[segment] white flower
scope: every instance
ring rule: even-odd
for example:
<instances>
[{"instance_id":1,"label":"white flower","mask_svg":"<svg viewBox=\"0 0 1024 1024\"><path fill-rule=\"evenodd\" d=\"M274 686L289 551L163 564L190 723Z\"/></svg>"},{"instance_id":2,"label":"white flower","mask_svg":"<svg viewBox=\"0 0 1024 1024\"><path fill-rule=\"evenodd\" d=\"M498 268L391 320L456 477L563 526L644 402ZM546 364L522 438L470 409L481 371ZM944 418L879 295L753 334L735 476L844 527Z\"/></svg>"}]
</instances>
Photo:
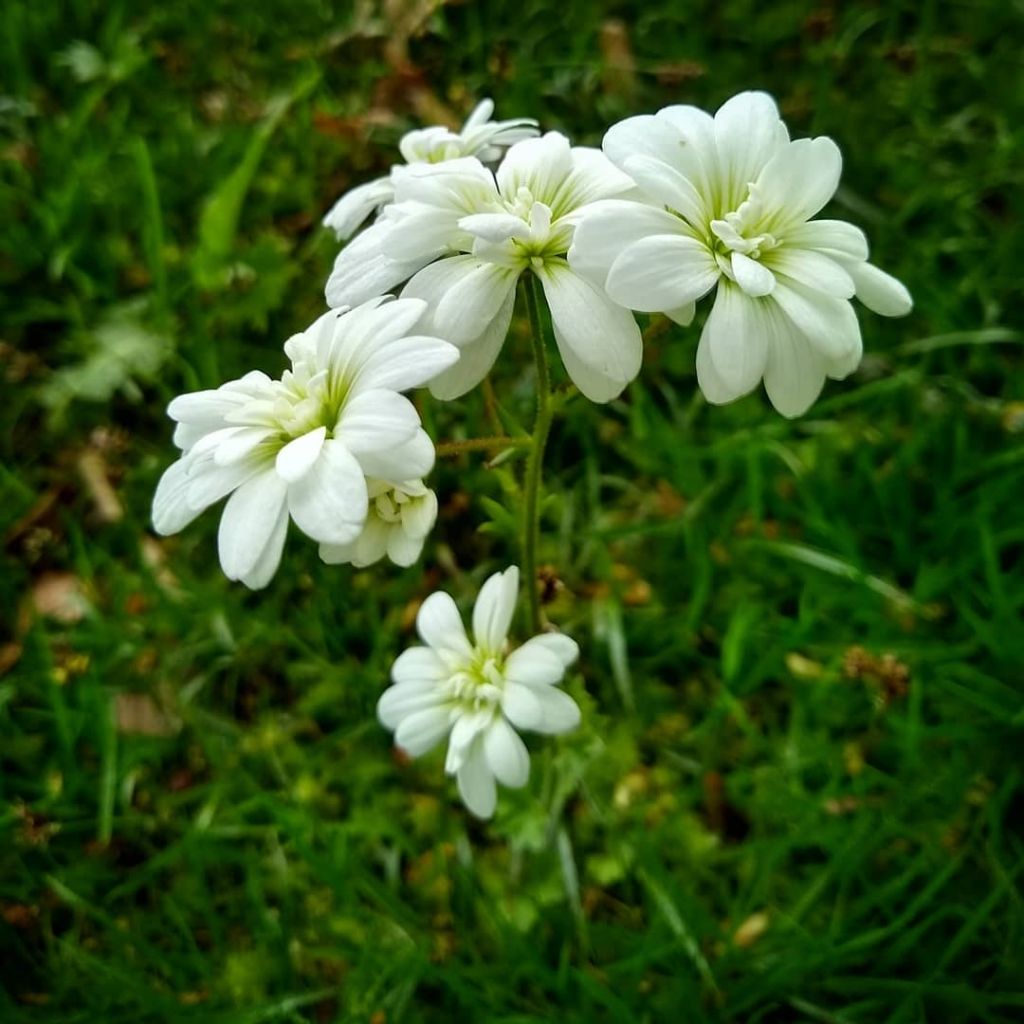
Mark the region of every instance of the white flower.
<instances>
[{"instance_id":1,"label":"white flower","mask_svg":"<svg viewBox=\"0 0 1024 1024\"><path fill-rule=\"evenodd\" d=\"M579 654L573 639L553 632L535 636L513 651L508 648L507 635L516 605L519 577L516 566L490 576L481 589L472 614L473 642L468 638L454 600L445 592L434 593L421 605L416 624L425 646L412 647L401 654L392 667L392 684L378 700L378 718L387 729L394 731L396 744L412 757L420 756L448 737L446 773L456 776L460 795L471 812L481 818L490 817L496 805L496 780L509 787L523 787L529 776L529 756L516 728L557 735L575 728L580 720L579 708L569 695L556 687Z\"/></svg>"},{"instance_id":2,"label":"white flower","mask_svg":"<svg viewBox=\"0 0 1024 1024\"><path fill-rule=\"evenodd\" d=\"M476 156L486 162L498 160L504 148L538 133L537 122L528 117L496 122L490 121L495 105L490 99L483 99L472 112L459 133L439 126L415 130L404 135L399 144L400 151L407 164L442 162L465 156ZM391 201L395 190L390 175L354 188L342 196L323 219L323 224L335 231L338 240L348 238L377 209ZM392 168L393 175L402 173L402 165Z\"/></svg>"},{"instance_id":3,"label":"white flower","mask_svg":"<svg viewBox=\"0 0 1024 1024\"><path fill-rule=\"evenodd\" d=\"M638 373L642 355L641 337L634 318L591 281L574 272L565 259L578 221L593 202L630 191L634 183L596 150L571 146L563 135L552 133L515 144L494 174L472 157L437 165L411 167L395 181L395 199L380 219L340 252L326 290L329 305L349 304L409 279L402 295L427 299L429 308L424 328L455 343L463 353L457 365L430 384L433 395L446 399L458 397L479 383L492 367L509 328L518 277L528 269L540 279L551 314L556 342L571 379L588 398L602 403L616 397Z\"/></svg>"},{"instance_id":4,"label":"white flower","mask_svg":"<svg viewBox=\"0 0 1024 1024\"><path fill-rule=\"evenodd\" d=\"M831 198L839 181L842 156L829 137L791 141L773 100L765 93L747 92L728 100L713 117L689 105L668 107L651 116L632 117L610 128L602 145L607 156L634 179L653 206L615 200L590 208L578 228L568 261L575 270L602 285L616 302L639 312L664 312L685 326L693 319L695 301L717 286L715 302L700 339L697 357L698 382L708 401L723 404L751 391L763 379L772 404L786 416L800 415L813 403L827 378L842 379L858 366L862 353L861 331L849 299L855 295L869 308L887 317L907 314L913 303L903 284L867 262L868 244L860 229L839 220L811 220Z\"/></svg>"},{"instance_id":5,"label":"white flower","mask_svg":"<svg viewBox=\"0 0 1024 1024\"><path fill-rule=\"evenodd\" d=\"M171 402L167 413L178 422L173 439L184 454L162 476L153 501L153 526L163 536L180 531L209 506L229 494L219 528L219 556L225 575L254 589L267 585L279 565L290 517L304 534L325 545L346 545L362 533L368 512L368 479L413 480L427 474L434 460L433 444L422 430L416 409L399 392L422 384L458 359L457 349L437 338L409 334L425 310L423 301L376 299L355 309L330 311L284 345L292 366L276 381L257 370L215 389L182 395Z\"/></svg>"},{"instance_id":6,"label":"white flower","mask_svg":"<svg viewBox=\"0 0 1024 1024\"><path fill-rule=\"evenodd\" d=\"M387 556L396 565L405 567L413 564L419 557L425 540L437 520L438 504L436 496L420 479L396 483L368 478L369 511L364 528L356 539L346 544L320 544L320 557L329 564L350 563L359 569L368 566Z\"/></svg>"}]
</instances>

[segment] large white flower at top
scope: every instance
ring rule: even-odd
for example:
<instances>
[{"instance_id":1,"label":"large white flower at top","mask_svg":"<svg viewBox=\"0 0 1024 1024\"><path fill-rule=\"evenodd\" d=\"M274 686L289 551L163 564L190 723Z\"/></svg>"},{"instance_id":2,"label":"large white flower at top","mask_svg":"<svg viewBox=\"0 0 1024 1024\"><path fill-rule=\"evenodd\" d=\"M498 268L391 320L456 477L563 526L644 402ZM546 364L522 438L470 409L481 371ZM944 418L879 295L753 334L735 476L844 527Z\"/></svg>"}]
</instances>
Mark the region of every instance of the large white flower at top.
<instances>
[{"instance_id":1,"label":"large white flower at top","mask_svg":"<svg viewBox=\"0 0 1024 1024\"><path fill-rule=\"evenodd\" d=\"M399 144L400 151L407 164L427 163L431 164L466 156L476 156L487 162L497 160L505 148L520 140L538 135L537 122L529 117L495 122L490 120L494 110L493 100L484 99L475 108L459 132L438 126L414 130L404 135ZM323 220L323 224L333 230L340 241L347 238L377 209L391 201L394 191L392 176L402 173L402 165L396 165L391 174L356 187L339 198Z\"/></svg>"},{"instance_id":2,"label":"large white flower at top","mask_svg":"<svg viewBox=\"0 0 1024 1024\"><path fill-rule=\"evenodd\" d=\"M426 753L447 737L448 747L445 770L456 777L460 794L469 810L482 819L492 816L496 803L496 780L513 789L525 785L529 772L529 756L516 728L554 735L577 727L581 712L570 696L556 687L578 655L577 643L565 635L547 632L510 651L507 636L516 605L519 577L517 567L490 576L481 589L472 614L473 641L467 635L453 599L445 592L434 593L421 605L416 624L425 646L412 647L401 654L392 667L392 684L378 702L378 718L386 728L395 732L395 743L413 758Z\"/></svg>"},{"instance_id":3,"label":"large white flower at top","mask_svg":"<svg viewBox=\"0 0 1024 1024\"><path fill-rule=\"evenodd\" d=\"M506 336L513 309L516 283L525 270L539 278L551 313L556 342L571 379L588 398L603 403L617 396L639 371L642 355L641 337L634 318L592 281L574 272L566 259L576 225L592 203L628 192L634 183L597 150L572 146L564 136L554 132L518 143L509 150L494 175L474 157L408 168L395 182L394 202L383 211L381 218L340 252L325 292L331 306L355 303L408 279L403 296L423 298L429 303L424 329L454 342L461 350L460 362L429 385L437 398L456 398L478 384L491 368Z\"/></svg>"},{"instance_id":4,"label":"large white flower at top","mask_svg":"<svg viewBox=\"0 0 1024 1024\"><path fill-rule=\"evenodd\" d=\"M731 98L713 117L692 106L671 106L652 116L631 117L608 130L602 146L610 159L632 177L653 206L614 200L589 208L578 227L568 261L576 271L599 283L617 303L636 311L666 313L684 325L694 318L694 302L717 286L717 295L697 348L697 375L707 400L724 404L752 390L763 379L772 404L787 417L802 414L819 394L826 378L841 379L858 367L862 353L861 331L849 299L855 295L869 308L887 317L907 314L913 303L903 284L867 262L868 246L863 232L843 220L811 220L833 196L840 178L841 158L837 145L827 137L791 141L771 96L750 91Z\"/></svg>"},{"instance_id":5,"label":"large white flower at top","mask_svg":"<svg viewBox=\"0 0 1024 1024\"><path fill-rule=\"evenodd\" d=\"M284 345L292 366L276 381L257 370L215 389L182 395L171 402L167 413L178 422L173 439L183 454L161 477L153 502L153 524L160 535L178 533L209 506L230 494L219 525L219 559L226 575L255 589L265 586L277 571L290 517L303 533L324 545L346 545L358 539L368 518L368 481L407 481L423 477L433 465L434 451L413 405L399 392L422 384L457 360L459 351L443 339L410 334L426 307L421 300L376 298L351 311L331 310Z\"/></svg>"}]
</instances>

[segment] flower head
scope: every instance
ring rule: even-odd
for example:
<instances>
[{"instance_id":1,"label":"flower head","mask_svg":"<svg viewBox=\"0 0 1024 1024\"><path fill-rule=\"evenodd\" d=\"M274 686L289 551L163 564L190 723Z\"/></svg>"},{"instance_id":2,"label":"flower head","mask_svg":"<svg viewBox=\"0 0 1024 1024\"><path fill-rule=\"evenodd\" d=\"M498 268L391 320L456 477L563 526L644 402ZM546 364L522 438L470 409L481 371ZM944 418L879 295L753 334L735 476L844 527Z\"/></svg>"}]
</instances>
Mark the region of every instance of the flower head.
<instances>
[{"instance_id":1,"label":"flower head","mask_svg":"<svg viewBox=\"0 0 1024 1024\"><path fill-rule=\"evenodd\" d=\"M715 302L702 334L697 355L698 380L705 395L713 403L728 402L752 390L763 379L773 405L787 417L802 414L818 395L826 377L841 379L857 368L862 352L860 328L849 300L855 295L872 310L891 317L909 312L912 302L904 285L867 262L868 246L863 232L843 220L811 220L835 193L842 166L837 144L825 137L791 141L772 98L752 91L731 98L713 117L688 105L668 107L651 116L632 117L610 128L602 146L609 158L634 179L650 203L610 202L591 207L578 227L568 261L574 269L601 284L618 304L642 312L664 312L684 325L693 319L695 302L717 286Z\"/></svg>"},{"instance_id":2,"label":"flower head","mask_svg":"<svg viewBox=\"0 0 1024 1024\"><path fill-rule=\"evenodd\" d=\"M367 480L369 510L362 532L348 544L320 544L320 556L328 564L350 563L357 568L366 567L387 556L396 565L405 567L411 565L419 558L425 539L436 522L438 509L437 497L420 479L396 483L372 478Z\"/></svg>"},{"instance_id":3,"label":"flower head","mask_svg":"<svg viewBox=\"0 0 1024 1024\"><path fill-rule=\"evenodd\" d=\"M579 654L573 639L553 632L536 636L510 651L507 636L516 604L519 576L516 566L490 576L482 587L472 613L473 641L468 637L453 599L445 592L434 593L421 605L416 626L425 645L408 648L392 666L392 684L378 700L378 717L384 726L395 733L395 743L413 757L422 755L448 737L445 771L456 777L460 794L469 811L482 818L490 817L496 805L496 781L513 788L524 786L529 775L529 756L516 728L557 735L575 728L580 720L579 708L569 695L556 687Z\"/></svg>"},{"instance_id":4,"label":"flower head","mask_svg":"<svg viewBox=\"0 0 1024 1024\"><path fill-rule=\"evenodd\" d=\"M571 378L586 396L601 403L617 396L640 369L642 342L634 318L590 280L574 273L566 259L577 223L592 203L628 192L634 183L596 150L572 146L564 136L554 132L513 145L494 174L473 157L412 167L395 180L395 198L378 221L340 252L326 289L329 305L350 303L409 279L402 296L425 298L429 305L424 328L450 340L462 350L458 364L430 384L436 397L455 398L474 387L490 370L505 338L512 314L516 283L523 271L531 271L541 282L551 313L556 342Z\"/></svg>"},{"instance_id":5,"label":"flower head","mask_svg":"<svg viewBox=\"0 0 1024 1024\"><path fill-rule=\"evenodd\" d=\"M399 149L407 164L427 163L434 164L466 156L475 156L486 162L498 160L506 147L537 134L537 122L527 117L496 122L490 120L495 108L491 99L484 99L475 108L458 133L439 125L409 132L400 140ZM376 210L391 201L395 190L391 176L402 172L402 165L392 168L392 174L354 188L338 199L323 220L324 225L334 230L339 240L347 238Z\"/></svg>"},{"instance_id":6,"label":"flower head","mask_svg":"<svg viewBox=\"0 0 1024 1024\"><path fill-rule=\"evenodd\" d=\"M213 503L229 495L219 526L219 556L225 575L255 589L267 585L278 567L290 518L308 536L324 545L347 545L358 539L368 518L369 482L417 480L430 470L435 452L411 402L398 392L420 385L453 363L459 355L453 345L434 337L409 335L425 310L422 301L374 299L353 310L331 310L284 346L292 366L276 381L257 370L215 389L183 395L172 401L167 412L177 423L174 439L183 454L162 476L152 504L155 530L163 535L177 533Z\"/></svg>"}]
</instances>

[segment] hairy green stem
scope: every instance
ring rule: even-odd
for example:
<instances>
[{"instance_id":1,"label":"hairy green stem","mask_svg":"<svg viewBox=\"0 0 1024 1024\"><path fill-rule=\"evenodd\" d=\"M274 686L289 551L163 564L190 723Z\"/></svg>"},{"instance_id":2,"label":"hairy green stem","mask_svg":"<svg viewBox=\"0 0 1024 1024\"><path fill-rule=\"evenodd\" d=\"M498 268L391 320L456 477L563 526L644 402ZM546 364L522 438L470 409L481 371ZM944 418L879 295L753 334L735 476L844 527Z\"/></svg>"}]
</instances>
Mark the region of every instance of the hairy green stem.
<instances>
[{"instance_id":1,"label":"hairy green stem","mask_svg":"<svg viewBox=\"0 0 1024 1024\"><path fill-rule=\"evenodd\" d=\"M438 457L448 457L470 452L496 450L500 451L505 449L527 447L533 443L529 437L493 436L454 441L437 443L435 449Z\"/></svg>"},{"instance_id":2,"label":"hairy green stem","mask_svg":"<svg viewBox=\"0 0 1024 1024\"><path fill-rule=\"evenodd\" d=\"M522 567L528 595L530 624L534 633L542 632L544 624L540 603L537 565L543 458L553 414L553 408L546 342L543 331L538 292L539 287L536 277L531 274L524 277L524 288L529 316L536 373L536 412L525 476L524 493L522 555Z\"/></svg>"}]
</instances>

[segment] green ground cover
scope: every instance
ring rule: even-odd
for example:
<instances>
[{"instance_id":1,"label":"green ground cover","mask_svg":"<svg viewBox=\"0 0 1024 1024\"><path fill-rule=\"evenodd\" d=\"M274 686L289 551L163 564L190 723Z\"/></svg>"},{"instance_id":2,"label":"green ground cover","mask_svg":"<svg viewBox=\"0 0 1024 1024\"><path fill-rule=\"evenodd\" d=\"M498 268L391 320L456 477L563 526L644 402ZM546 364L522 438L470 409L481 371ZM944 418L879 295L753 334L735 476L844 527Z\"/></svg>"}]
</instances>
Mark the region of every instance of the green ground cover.
<instances>
[{"instance_id":1,"label":"green ground cover","mask_svg":"<svg viewBox=\"0 0 1024 1024\"><path fill-rule=\"evenodd\" d=\"M9 3L0 10L0 534L4 542L0 602L0 1020L71 1022L483 1021L1006 1022L1024 1019L1024 702L1024 373L1021 314L1024 168L1023 12L1019 3L592 3L587 0L331 5L324 3ZM533 779L484 826L463 812L436 756L405 764L372 714L393 656L409 642L416 603L439 585L468 601L487 574L514 561L517 460L491 467L478 453L442 460L432 479L444 507L419 567L327 568L293 531L279 576L259 595L225 581L215 561L215 514L166 542L149 531L151 491L172 456L166 401L256 367L279 372L282 341L316 317L336 244L317 220L339 192L386 169L403 130L467 112L476 96L493 95L500 116L533 115L589 144L615 119L678 101L710 106L752 86L772 91L795 135L833 135L847 167L834 211L868 230L876 262L908 283L918 306L907 320L864 316L865 364L794 423L779 419L760 394L716 410L699 398L693 368L697 332L650 321L643 376L611 407L572 402L551 438L542 560L552 571L547 615L580 641L583 659L568 688L584 708L584 727L564 740L533 743ZM530 416L529 339L520 323L499 364L494 390L512 418ZM453 406L417 399L429 432L443 442L490 432L479 393Z\"/></svg>"}]
</instances>

